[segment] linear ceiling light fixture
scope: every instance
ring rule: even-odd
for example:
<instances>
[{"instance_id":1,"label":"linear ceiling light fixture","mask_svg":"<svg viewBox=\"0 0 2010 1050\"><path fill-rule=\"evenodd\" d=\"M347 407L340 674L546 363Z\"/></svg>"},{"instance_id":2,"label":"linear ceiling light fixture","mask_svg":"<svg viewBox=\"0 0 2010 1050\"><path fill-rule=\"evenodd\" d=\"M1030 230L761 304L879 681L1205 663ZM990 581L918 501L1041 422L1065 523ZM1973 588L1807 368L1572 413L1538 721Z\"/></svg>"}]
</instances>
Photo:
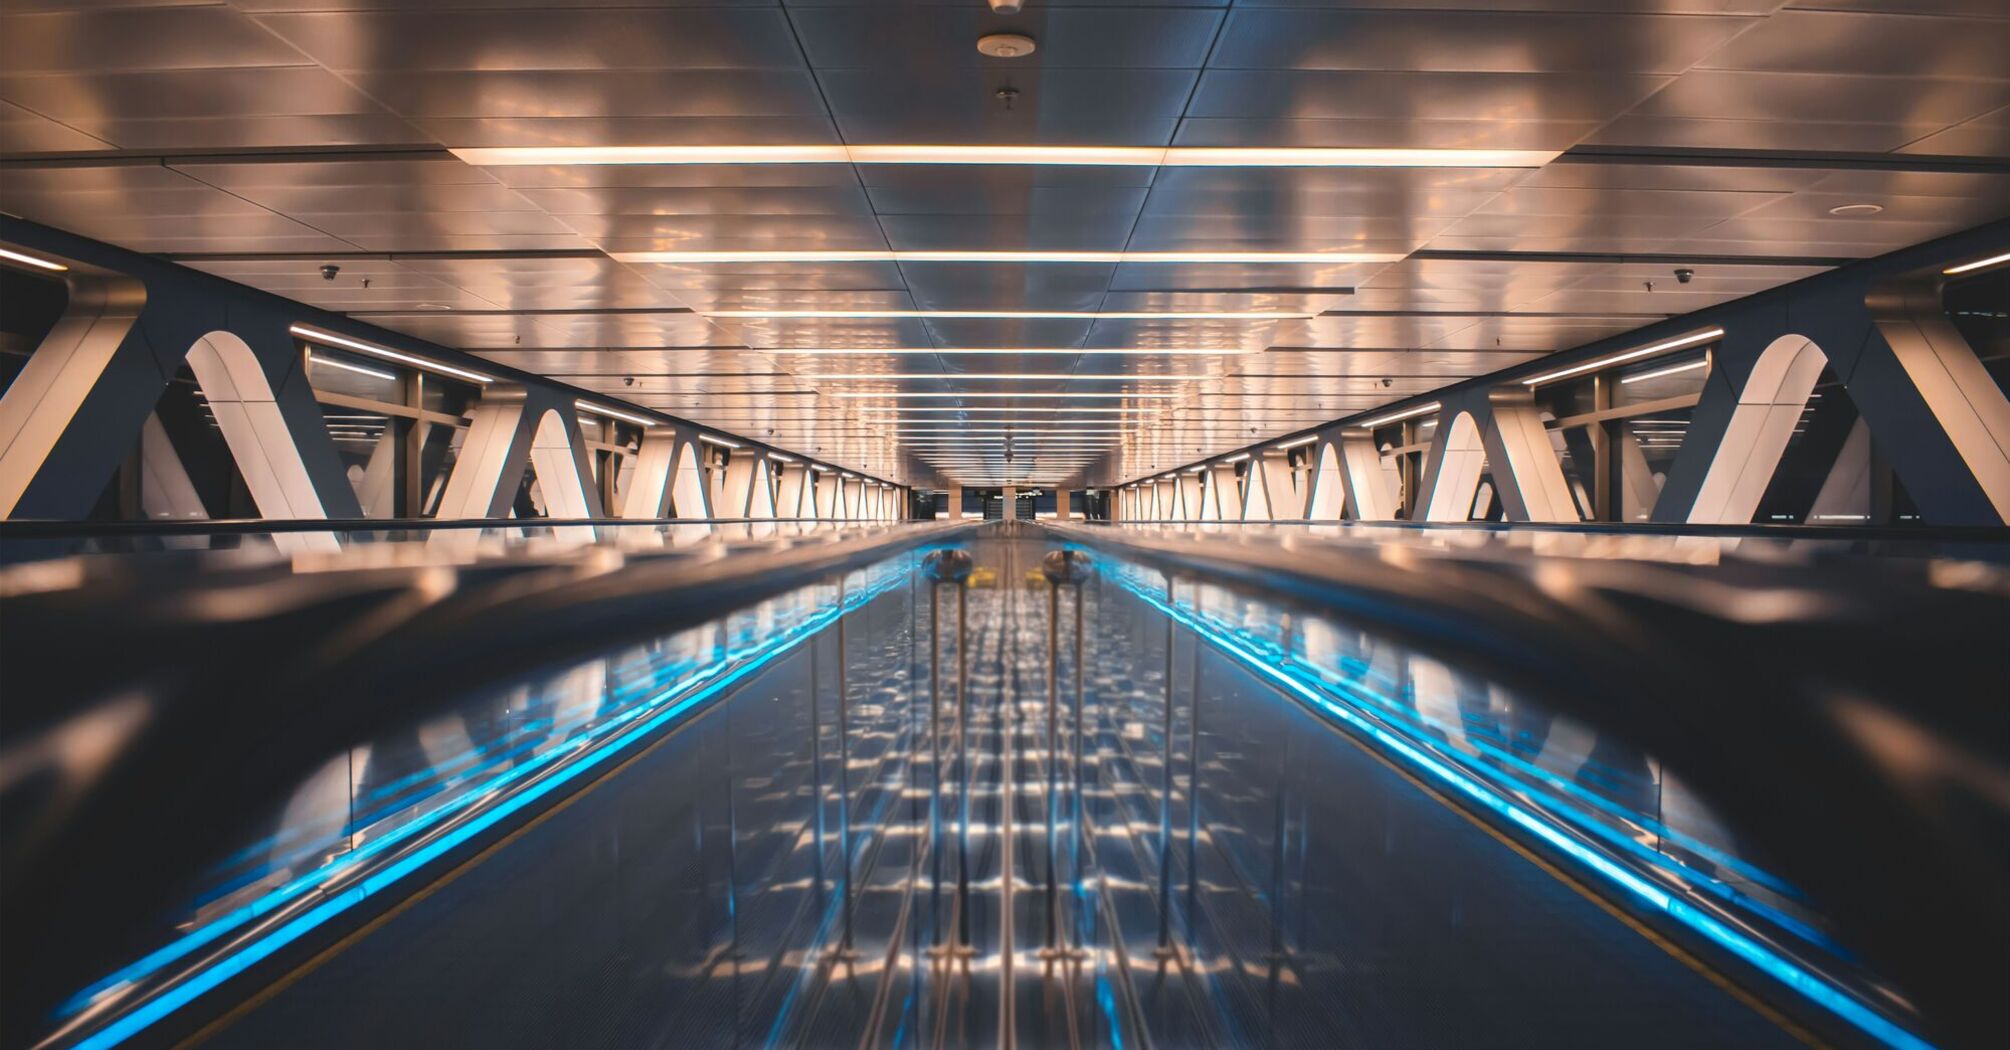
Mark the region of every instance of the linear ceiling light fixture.
<instances>
[{"instance_id":1,"label":"linear ceiling light fixture","mask_svg":"<svg viewBox=\"0 0 2010 1050\"><path fill-rule=\"evenodd\" d=\"M1101 382L1193 381L1221 378L1210 373L1113 374L1075 373L806 373L796 373L799 379L827 381L857 381L928 380L932 381L993 380L1080 381Z\"/></svg>"},{"instance_id":2,"label":"linear ceiling light fixture","mask_svg":"<svg viewBox=\"0 0 2010 1050\"><path fill-rule=\"evenodd\" d=\"M312 354L311 349L307 354L307 359L310 365L331 367L387 381L394 381L398 378L396 374L373 369L334 358Z\"/></svg>"},{"instance_id":3,"label":"linear ceiling light fixture","mask_svg":"<svg viewBox=\"0 0 2010 1050\"><path fill-rule=\"evenodd\" d=\"M661 426L660 422L602 406L583 400L575 400L575 408L599 416L632 423L645 427Z\"/></svg>"},{"instance_id":4,"label":"linear ceiling light fixture","mask_svg":"<svg viewBox=\"0 0 2010 1050\"><path fill-rule=\"evenodd\" d=\"M1312 444L1318 440L1319 436L1315 434L1301 438L1272 445L1271 449L1286 450Z\"/></svg>"},{"instance_id":5,"label":"linear ceiling light fixture","mask_svg":"<svg viewBox=\"0 0 2010 1050\"><path fill-rule=\"evenodd\" d=\"M1556 380L1606 368L1616 364L1651 356L1715 340L1726 334L1722 328L1712 328L1597 359L1556 371L1545 373L1523 380L1523 385L1532 387Z\"/></svg>"},{"instance_id":6,"label":"linear ceiling light fixture","mask_svg":"<svg viewBox=\"0 0 2010 1050\"><path fill-rule=\"evenodd\" d=\"M1297 311L1028 311L862 309L858 310L783 310L697 310L706 317L735 319L935 319L1098 320L1309 320L1319 315L1313 312Z\"/></svg>"},{"instance_id":7,"label":"linear ceiling light fixture","mask_svg":"<svg viewBox=\"0 0 2010 1050\"><path fill-rule=\"evenodd\" d=\"M700 434L697 439L701 442L731 449L738 449L744 446L735 442L707 434Z\"/></svg>"},{"instance_id":8,"label":"linear ceiling light fixture","mask_svg":"<svg viewBox=\"0 0 2010 1050\"><path fill-rule=\"evenodd\" d=\"M971 355L1013 355L1112 356L1238 355L1264 352L1264 348L1229 347L1219 348L1146 348L1142 347L1120 348L1047 347L955 348L862 348L754 348L754 352L779 356L845 356L924 355L956 356Z\"/></svg>"},{"instance_id":9,"label":"linear ceiling light fixture","mask_svg":"<svg viewBox=\"0 0 2010 1050\"><path fill-rule=\"evenodd\" d=\"M69 267L61 263L6 249L0 247L0 259L6 260L53 272L67 272Z\"/></svg>"},{"instance_id":10,"label":"linear ceiling light fixture","mask_svg":"<svg viewBox=\"0 0 2010 1050\"><path fill-rule=\"evenodd\" d=\"M1404 252L1335 251L1331 252L1201 251L1042 251L1002 250L906 251L786 250L645 250L608 253L616 262L640 264L683 264L687 265L755 263L806 264L880 262L905 263L982 263L1015 264L1063 263L1092 264L1349 264L1398 262L1408 257Z\"/></svg>"},{"instance_id":11,"label":"linear ceiling light fixture","mask_svg":"<svg viewBox=\"0 0 2010 1050\"><path fill-rule=\"evenodd\" d=\"M1619 381L1622 385L1655 379L1696 369L1708 367L1711 362L1707 356L1698 360L1655 370L1645 373L1621 378Z\"/></svg>"},{"instance_id":12,"label":"linear ceiling light fixture","mask_svg":"<svg viewBox=\"0 0 2010 1050\"><path fill-rule=\"evenodd\" d=\"M1138 408L1090 406L1061 407L1051 406L1000 407L985 406L864 406L859 409L861 415L884 416L906 413L974 413L997 414L1042 413L1072 413L1126 415L1158 415L1169 410L1164 407ZM900 421L949 422L946 420L925 420L902 416Z\"/></svg>"},{"instance_id":13,"label":"linear ceiling light fixture","mask_svg":"<svg viewBox=\"0 0 2010 1050\"><path fill-rule=\"evenodd\" d=\"M2000 254L1947 268L1942 271L1943 275L1953 276L1971 272L2003 263L2010 262L2010 252Z\"/></svg>"},{"instance_id":14,"label":"linear ceiling light fixture","mask_svg":"<svg viewBox=\"0 0 2010 1050\"><path fill-rule=\"evenodd\" d=\"M486 385L495 381L493 377L373 344L296 324L289 327L290 333L300 338L376 356L415 367Z\"/></svg>"},{"instance_id":15,"label":"linear ceiling light fixture","mask_svg":"<svg viewBox=\"0 0 2010 1050\"><path fill-rule=\"evenodd\" d=\"M1011 392L1007 391L961 392L874 392L840 391L823 396L845 399L972 398L1019 398L1042 399L1093 398L1124 399L1136 398L1151 399L1169 399L1184 396L1176 393L1130 392Z\"/></svg>"},{"instance_id":16,"label":"linear ceiling light fixture","mask_svg":"<svg viewBox=\"0 0 2010 1050\"><path fill-rule=\"evenodd\" d=\"M1436 168L1539 168L1558 157L1555 151L1498 149L1270 148L991 145L642 145L460 148L451 151L464 162L479 166L762 164L1037 165L1153 167L1413 167Z\"/></svg>"},{"instance_id":17,"label":"linear ceiling light fixture","mask_svg":"<svg viewBox=\"0 0 2010 1050\"><path fill-rule=\"evenodd\" d=\"M1427 404L1370 419L1354 424L1358 428L1370 429L1394 422L1437 411L1441 408L1440 402L1432 402Z\"/></svg>"}]
</instances>

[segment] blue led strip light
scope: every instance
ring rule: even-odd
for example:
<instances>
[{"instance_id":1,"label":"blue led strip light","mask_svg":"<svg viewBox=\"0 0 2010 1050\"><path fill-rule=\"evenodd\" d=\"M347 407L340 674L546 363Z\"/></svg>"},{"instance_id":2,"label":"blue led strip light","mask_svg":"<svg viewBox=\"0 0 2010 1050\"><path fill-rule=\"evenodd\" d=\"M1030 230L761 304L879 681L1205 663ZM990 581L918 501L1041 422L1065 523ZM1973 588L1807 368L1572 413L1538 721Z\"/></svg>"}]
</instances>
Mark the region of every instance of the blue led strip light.
<instances>
[{"instance_id":1,"label":"blue led strip light","mask_svg":"<svg viewBox=\"0 0 2010 1050\"><path fill-rule=\"evenodd\" d=\"M1114 577L1125 590L1302 702L1331 716L1403 760L1409 768L1507 820L1578 863L1604 881L1768 974L1811 1002L1886 1046L1908 1050L1931 1050L1931 1045L1820 975L1632 871L1565 830L1324 694L1320 684L1264 660L1261 653L1240 639L1176 607L1121 576Z\"/></svg>"},{"instance_id":2,"label":"blue led strip light","mask_svg":"<svg viewBox=\"0 0 2010 1050\"><path fill-rule=\"evenodd\" d=\"M383 869L339 891L320 904L239 947L78 1042L76 1050L98 1050L119 1045L282 948L585 773L771 664L851 611L863 606L900 584L898 578L848 597L843 606L828 608L803 621L793 630L746 649L743 661L718 663L661 690L647 703L617 718L611 725L623 725L676 696L682 698L590 751L579 750L592 739L582 736L576 746L552 752L553 757L577 756L570 764L558 765L555 771ZM129 967L170 962L229 930L219 923L192 934ZM504 781L517 780L546 768L545 763L523 766L478 795L485 798ZM315 881L325 881L330 871L315 872Z\"/></svg>"}]
</instances>

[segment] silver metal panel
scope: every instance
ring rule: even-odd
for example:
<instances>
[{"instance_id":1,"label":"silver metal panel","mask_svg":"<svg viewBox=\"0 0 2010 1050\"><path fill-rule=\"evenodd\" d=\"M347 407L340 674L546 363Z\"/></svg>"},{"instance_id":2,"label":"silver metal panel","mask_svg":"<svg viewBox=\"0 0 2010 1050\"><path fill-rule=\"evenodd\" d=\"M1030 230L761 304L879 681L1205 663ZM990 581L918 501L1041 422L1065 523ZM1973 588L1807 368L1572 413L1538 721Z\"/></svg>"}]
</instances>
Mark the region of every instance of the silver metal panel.
<instances>
[{"instance_id":1,"label":"silver metal panel","mask_svg":"<svg viewBox=\"0 0 2010 1050\"><path fill-rule=\"evenodd\" d=\"M2010 214L2010 175L1763 161L1783 151L2010 156L2010 8L1978 0L1263 0L1235 4L1056 0L1004 18L962 0L634 0L239 0L231 3L14 1L0 17L0 149L17 155L0 174L0 209L145 251L250 254L194 261L209 272L801 451L902 468L887 422L896 411L955 425L1081 413L1129 436L1123 463L1170 466L1820 272L1748 258L1867 256ZM837 144L841 142L1273 147L1750 149L1760 153L1722 163L1571 158L1531 168L724 164L469 166L435 146ZM1414 258L1394 263L979 264L793 262L671 265L536 253L672 249L1484 251L1510 259ZM711 311L1287 311L1293 318L709 317ZM34 166L19 155L106 149L231 151L345 145L379 151ZM1221 350L1221 354L767 354L764 349ZM1000 28L1031 33L1040 49L1021 61L983 58L972 41ZM1706 255L1690 284L1674 283L1671 264L1569 257L1626 252ZM322 280L319 257L258 258L261 253L340 253L340 278ZM971 373L1061 373L1069 379L923 378ZM1064 398L930 397L1018 390ZM1865 219L1830 214L1855 202L1885 209ZM994 453L1003 443L972 435L964 448ZM1204 372L1200 383L1149 377Z\"/></svg>"}]
</instances>

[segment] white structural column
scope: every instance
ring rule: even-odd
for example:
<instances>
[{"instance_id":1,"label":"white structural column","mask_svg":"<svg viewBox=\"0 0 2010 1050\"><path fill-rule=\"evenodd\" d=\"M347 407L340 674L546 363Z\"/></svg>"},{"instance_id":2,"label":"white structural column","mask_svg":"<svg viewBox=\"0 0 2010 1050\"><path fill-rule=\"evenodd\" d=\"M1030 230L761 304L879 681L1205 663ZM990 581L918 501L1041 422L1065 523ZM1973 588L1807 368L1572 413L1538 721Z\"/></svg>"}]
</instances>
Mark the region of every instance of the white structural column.
<instances>
[{"instance_id":1,"label":"white structural column","mask_svg":"<svg viewBox=\"0 0 2010 1050\"><path fill-rule=\"evenodd\" d=\"M1750 524L1828 358L1810 339L1788 334L1769 344L1753 367L1686 520L1691 523Z\"/></svg>"},{"instance_id":2,"label":"white structural column","mask_svg":"<svg viewBox=\"0 0 2010 1050\"><path fill-rule=\"evenodd\" d=\"M680 439L671 477L671 511L678 519L707 519L713 516L703 466L703 445L694 439Z\"/></svg>"},{"instance_id":3,"label":"white structural column","mask_svg":"<svg viewBox=\"0 0 2010 1050\"><path fill-rule=\"evenodd\" d=\"M1070 505L1070 490L1062 488L1055 488L1056 507L1055 516L1057 520L1068 520L1071 516Z\"/></svg>"},{"instance_id":4,"label":"white structural column","mask_svg":"<svg viewBox=\"0 0 2010 1050\"><path fill-rule=\"evenodd\" d=\"M1206 476L1208 488L1202 500L1202 520L1207 521L1240 521L1242 517L1242 493L1236 490L1236 468L1233 463L1218 463L1209 467Z\"/></svg>"},{"instance_id":5,"label":"white structural column","mask_svg":"<svg viewBox=\"0 0 2010 1050\"><path fill-rule=\"evenodd\" d=\"M1338 464L1346 482L1349 503L1355 519L1368 521L1395 520L1399 505L1392 472L1385 466L1381 452L1375 447L1371 433L1364 433L1344 435L1339 444Z\"/></svg>"},{"instance_id":6,"label":"white structural column","mask_svg":"<svg viewBox=\"0 0 2010 1050\"><path fill-rule=\"evenodd\" d=\"M619 512L619 517L637 519L659 519L669 517L671 504L671 475L679 445L680 434L675 429L651 427L645 431Z\"/></svg>"},{"instance_id":7,"label":"white structural column","mask_svg":"<svg viewBox=\"0 0 2010 1050\"><path fill-rule=\"evenodd\" d=\"M813 492L816 517L821 520L836 520L840 519L841 491L840 480L835 474L821 471L812 471L817 475L813 480Z\"/></svg>"},{"instance_id":8,"label":"white structural column","mask_svg":"<svg viewBox=\"0 0 2010 1050\"><path fill-rule=\"evenodd\" d=\"M544 502L547 516L556 519L581 519L599 516L598 508L588 497L594 490L577 449L581 446L574 439L575 425L556 409L548 409L541 414L533 436L529 459L536 472L538 488ZM595 538L591 526L566 527L562 533L569 539L590 542Z\"/></svg>"},{"instance_id":9,"label":"white structural column","mask_svg":"<svg viewBox=\"0 0 2010 1050\"><path fill-rule=\"evenodd\" d=\"M1203 483L1202 475L1198 473L1183 473L1178 476L1179 508L1178 520L1190 522L1203 520Z\"/></svg>"},{"instance_id":10,"label":"white structural column","mask_svg":"<svg viewBox=\"0 0 2010 1050\"><path fill-rule=\"evenodd\" d=\"M749 501L746 516L750 518L770 520L776 517L775 506L775 491L770 469L770 461L764 456L754 456Z\"/></svg>"},{"instance_id":11,"label":"white structural column","mask_svg":"<svg viewBox=\"0 0 2010 1050\"><path fill-rule=\"evenodd\" d=\"M1509 396L1496 395L1489 400L1491 426L1505 464L1495 464L1492 471L1497 492L1507 501L1511 513L1515 510L1512 497L1519 497L1521 520L1540 522L1575 522L1581 520L1558 457L1554 441L1531 397L1522 392L1510 392Z\"/></svg>"},{"instance_id":12,"label":"white structural column","mask_svg":"<svg viewBox=\"0 0 2010 1050\"><path fill-rule=\"evenodd\" d=\"M1280 452L1269 452L1258 457L1252 464L1252 470L1261 472L1252 477L1250 487L1251 499L1246 502L1245 520L1287 520L1302 519L1305 515L1305 501L1294 485L1294 479L1287 454ZM1261 515L1251 513L1261 504Z\"/></svg>"},{"instance_id":13,"label":"white structural column","mask_svg":"<svg viewBox=\"0 0 2010 1050\"><path fill-rule=\"evenodd\" d=\"M320 519L327 517L259 361L241 338L221 330L202 337L190 350L187 359L242 477L263 518Z\"/></svg>"},{"instance_id":14,"label":"white structural column","mask_svg":"<svg viewBox=\"0 0 2010 1050\"><path fill-rule=\"evenodd\" d=\"M1432 481L1421 495L1425 509L1421 520L1433 522L1460 522L1469 520L1481 476L1486 464L1486 455L1478 424L1469 413L1459 412L1439 439L1442 444L1438 469L1432 473Z\"/></svg>"},{"instance_id":15,"label":"white structural column","mask_svg":"<svg viewBox=\"0 0 2010 1050\"><path fill-rule=\"evenodd\" d=\"M1947 314L1937 281L1929 278L1898 283L1871 296L1876 326L1896 360L2003 522L2010 523L2010 402Z\"/></svg>"},{"instance_id":16,"label":"white structural column","mask_svg":"<svg viewBox=\"0 0 2010 1050\"><path fill-rule=\"evenodd\" d=\"M863 520L866 516L864 509L865 482L859 478L844 479L845 511L843 515L845 520Z\"/></svg>"},{"instance_id":17,"label":"white structural column","mask_svg":"<svg viewBox=\"0 0 2010 1050\"><path fill-rule=\"evenodd\" d=\"M148 518L163 520L205 520L208 515L157 414L149 414L143 429L141 455L141 508Z\"/></svg>"},{"instance_id":18,"label":"white structural column","mask_svg":"<svg viewBox=\"0 0 2010 1050\"><path fill-rule=\"evenodd\" d=\"M801 463L789 462L779 466L778 498L776 512L777 518L800 518L813 516L813 508L806 507L805 494L809 487L806 483L810 471Z\"/></svg>"},{"instance_id":19,"label":"white structural column","mask_svg":"<svg viewBox=\"0 0 2010 1050\"><path fill-rule=\"evenodd\" d=\"M436 516L445 520L507 517L515 491L514 484L505 492L500 481L513 452L525 405L521 390L486 390L472 413L469 427L445 487Z\"/></svg>"},{"instance_id":20,"label":"white structural column","mask_svg":"<svg viewBox=\"0 0 2010 1050\"><path fill-rule=\"evenodd\" d=\"M1310 520L1329 521L1341 518L1349 501L1345 489L1346 479L1342 469L1341 447L1330 440L1321 440L1314 448L1314 457L1307 474L1311 485L1303 516Z\"/></svg>"},{"instance_id":21,"label":"white structural column","mask_svg":"<svg viewBox=\"0 0 2010 1050\"><path fill-rule=\"evenodd\" d=\"M1013 487L1005 487L1002 494L1001 516L1002 520L1016 520L1016 509L1017 489Z\"/></svg>"},{"instance_id":22,"label":"white structural column","mask_svg":"<svg viewBox=\"0 0 2010 1050\"><path fill-rule=\"evenodd\" d=\"M959 485L952 484L947 489L945 497L947 503L946 516L949 520L961 520L963 513L963 488Z\"/></svg>"},{"instance_id":23,"label":"white structural column","mask_svg":"<svg viewBox=\"0 0 2010 1050\"><path fill-rule=\"evenodd\" d=\"M68 307L0 398L0 519L11 517L21 498L119 352L147 299L138 282L118 280L72 282Z\"/></svg>"},{"instance_id":24,"label":"white structural column","mask_svg":"<svg viewBox=\"0 0 2010 1050\"><path fill-rule=\"evenodd\" d=\"M735 449L724 472L719 501L714 506L715 513L722 518L748 518L752 499L757 465L763 459L757 454Z\"/></svg>"}]
</instances>

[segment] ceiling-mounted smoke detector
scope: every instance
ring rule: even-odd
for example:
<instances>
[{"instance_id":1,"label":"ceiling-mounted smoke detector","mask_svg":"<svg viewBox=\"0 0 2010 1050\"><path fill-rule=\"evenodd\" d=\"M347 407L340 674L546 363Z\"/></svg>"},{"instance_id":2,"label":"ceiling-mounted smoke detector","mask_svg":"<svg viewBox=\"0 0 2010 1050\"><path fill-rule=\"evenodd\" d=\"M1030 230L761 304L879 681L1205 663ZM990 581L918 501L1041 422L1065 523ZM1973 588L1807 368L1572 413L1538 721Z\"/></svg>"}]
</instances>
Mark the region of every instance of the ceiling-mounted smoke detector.
<instances>
[{"instance_id":1,"label":"ceiling-mounted smoke detector","mask_svg":"<svg viewBox=\"0 0 2010 1050\"><path fill-rule=\"evenodd\" d=\"M977 48L980 53L989 57L1004 58L1024 57L1034 52L1037 45L1032 37L1015 33L996 33L983 36L977 42ZM1009 9L994 0L992 9L1000 13L1015 13L1020 6L1016 3L1009 3Z\"/></svg>"}]
</instances>

